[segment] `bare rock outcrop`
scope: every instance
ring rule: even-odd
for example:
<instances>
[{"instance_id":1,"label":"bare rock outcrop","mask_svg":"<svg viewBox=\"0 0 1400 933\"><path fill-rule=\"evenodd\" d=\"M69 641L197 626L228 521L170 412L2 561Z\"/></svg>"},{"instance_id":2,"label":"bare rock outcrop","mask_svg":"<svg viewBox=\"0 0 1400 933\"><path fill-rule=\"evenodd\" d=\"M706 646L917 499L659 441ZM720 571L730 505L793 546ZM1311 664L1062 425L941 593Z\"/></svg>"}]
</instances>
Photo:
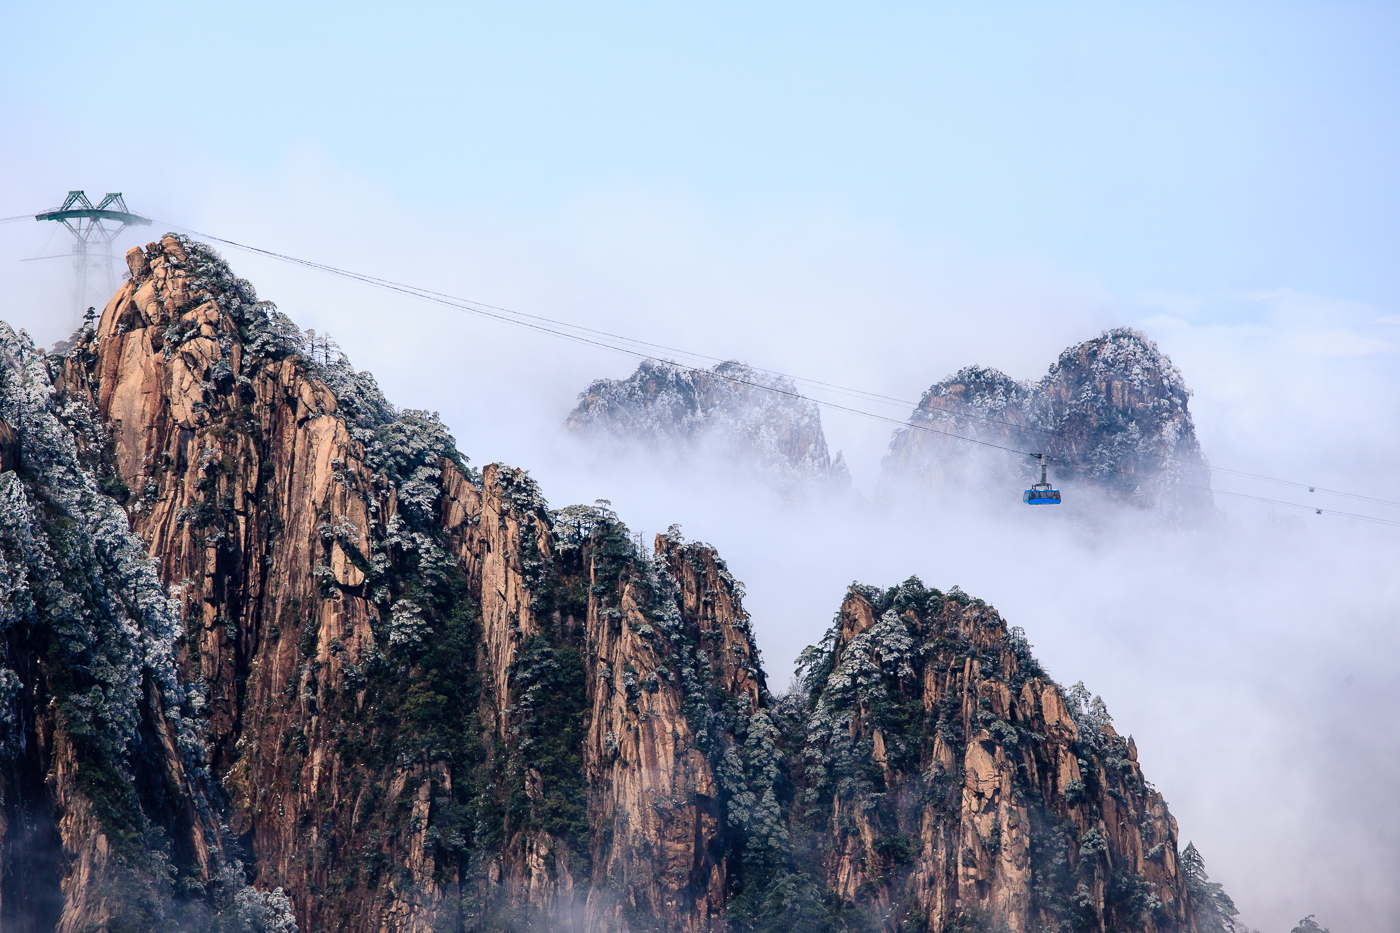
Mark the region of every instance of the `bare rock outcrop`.
<instances>
[{"instance_id":1,"label":"bare rock outcrop","mask_svg":"<svg viewBox=\"0 0 1400 933\"><path fill-rule=\"evenodd\" d=\"M1055 928L1152 931L1193 929L1192 913L1177 859L1177 826L1161 796L1143 778L1133 741L1117 735L1100 699L1090 699L1081 684L1066 692L1049 680L1035 663L1021 630L1008 628L991 607L956 590L947 594L925 588L916 578L888 591L853 585L825 642L805 656L804 685L810 696L805 765L799 781L812 806L808 818L824 839L820 861L833 896L885 918L887 927L944 930L975 922L1014 932Z\"/></svg>"},{"instance_id":2,"label":"bare rock outcrop","mask_svg":"<svg viewBox=\"0 0 1400 933\"><path fill-rule=\"evenodd\" d=\"M229 827L240 842L255 886L292 891L303 929L337 928L351 914L358 929L429 928L441 895L440 878L422 839L427 826L395 826L363 799L388 787L397 806L433 784L434 762L348 754L346 713L354 711L385 636L395 637L393 590L377 600L369 589L396 556L385 551L391 534L413 523L400 506L401 487L367 465L364 444L337 413L337 399L296 347L267 340L275 318L214 258L172 236L128 260L135 274L107 306L92 338L69 356L64 376L69 398L92 408L110 436L101 466L127 494L129 520L180 600L185 632L182 672L203 694L209 764L225 796ZM410 880L381 881L368 874L332 885L328 853L347 849L368 863L387 849Z\"/></svg>"},{"instance_id":3,"label":"bare rock outcrop","mask_svg":"<svg viewBox=\"0 0 1400 933\"><path fill-rule=\"evenodd\" d=\"M128 259L134 276L109 303L93 333L65 356L63 383L69 405L90 409L101 428L89 446L97 474L123 494L132 525L179 596L185 627L182 674L202 691L208 759L254 886L288 891L303 929L407 930L503 922L594 930L652 917L677 930L709 929L728 899L723 787L713 770L728 738L690 723L702 703L733 710L732 693L752 708L763 694L746 618L718 560L677 543L648 556L606 508L551 512L528 475L494 464L480 474L467 469L435 417L395 409L326 345L309 341L200 245L171 236ZM670 572L682 552L708 569L688 572L690 603ZM725 592L719 609L694 594L696 572ZM714 636L728 649L710 660L698 646Z\"/></svg>"},{"instance_id":4,"label":"bare rock outcrop","mask_svg":"<svg viewBox=\"0 0 1400 933\"><path fill-rule=\"evenodd\" d=\"M215 877L229 841L217 821L199 726L203 696L178 676L180 620L141 541L130 532L126 515L83 464L83 440L97 435L85 409L65 405L52 381L48 361L26 336L0 323L0 417L6 426L0 482L0 626L6 634L0 650L0 925L6 929L76 931L151 923L162 914L188 916L178 903L163 910L179 882L210 883L234 894Z\"/></svg>"}]
</instances>

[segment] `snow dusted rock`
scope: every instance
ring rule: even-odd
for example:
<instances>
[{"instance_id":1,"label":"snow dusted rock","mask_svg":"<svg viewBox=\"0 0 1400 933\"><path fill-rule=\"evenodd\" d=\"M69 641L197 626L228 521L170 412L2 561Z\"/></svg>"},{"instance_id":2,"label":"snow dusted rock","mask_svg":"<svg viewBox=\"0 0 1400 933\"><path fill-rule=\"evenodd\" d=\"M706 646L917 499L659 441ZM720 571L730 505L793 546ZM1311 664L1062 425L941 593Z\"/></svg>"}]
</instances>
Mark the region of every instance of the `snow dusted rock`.
<instances>
[{"instance_id":1,"label":"snow dusted rock","mask_svg":"<svg viewBox=\"0 0 1400 933\"><path fill-rule=\"evenodd\" d=\"M66 393L53 380L63 364L36 347L27 335L0 322L0 627L7 633L0 651L0 929L73 931L104 929L272 929L226 926L237 921L232 899L257 896L225 849L231 838L213 808L219 796L210 779L202 727L208 694L206 682L180 675L180 653L185 634L178 605L116 498L128 497L114 476L93 471L93 453L105 448L110 436L86 401ZM206 882L215 906L180 899L176 878Z\"/></svg>"},{"instance_id":2,"label":"snow dusted rock","mask_svg":"<svg viewBox=\"0 0 1400 933\"><path fill-rule=\"evenodd\" d=\"M599 379L591 384L566 422L568 428L603 441L639 443L652 449L687 456L706 448L727 459L754 467L785 493L810 484L833 484L842 489L850 485L849 475L840 452L833 459L828 452L817 404L801 396L791 379L760 372L734 360L721 363L708 370L687 369L668 362L647 360L626 380Z\"/></svg>"},{"instance_id":3,"label":"snow dusted rock","mask_svg":"<svg viewBox=\"0 0 1400 933\"><path fill-rule=\"evenodd\" d=\"M710 545L685 541L675 525L646 551L605 503L552 509L527 473L496 464L470 469L436 416L391 406L370 377L283 317L206 246L171 236L149 246L101 317L51 356L0 324L0 449L9 446L0 489L0 929L399 933L439 930L711 933L1077 929L1204 933L1205 901L1192 893L1175 822L1097 697L1049 681L1021 632L960 590L852 585L825 640L802 654L800 684L782 697L769 692L741 584ZM694 374L652 363L626 382L595 384L575 416L674 446L714 437L803 479L834 475L813 405L736 363ZM1117 347L1068 353L1042 387L1025 387L989 371L966 371L941 397L1031 423L1042 405L1087 437L1115 411L1157 404L1163 376L1125 377ZM1132 421L1162 437L1173 410Z\"/></svg>"},{"instance_id":4,"label":"snow dusted rock","mask_svg":"<svg viewBox=\"0 0 1400 933\"><path fill-rule=\"evenodd\" d=\"M1065 350L1044 378L1035 383L1017 381L993 368L970 366L930 387L909 419L909 427L896 430L883 465L881 484L887 497L898 487L968 485L1002 490L1039 477L1035 462L1019 451L1045 452L1055 459L1051 478L1065 485L1092 485L1115 499L1176 514L1210 509L1209 477L1188 407L1190 393L1180 372L1145 334L1130 328L1118 328Z\"/></svg>"},{"instance_id":5,"label":"snow dusted rock","mask_svg":"<svg viewBox=\"0 0 1400 933\"><path fill-rule=\"evenodd\" d=\"M256 892L222 891L219 853L194 860L183 824L165 821L176 874L191 883L191 910L211 899L250 918L238 931L343 930L349 933L491 929L605 931L656 928L696 933L715 928L731 892L737 834L722 799L756 799L772 788L726 766L743 749L772 750L757 739L735 740L767 699L738 585L712 550L667 537L646 554L614 513L584 505L553 512L526 473L503 466L469 469L437 416L395 408L323 338L303 334L205 246L169 236L144 252L145 266L51 364L73 424L58 440L84 450L98 484L114 492L96 503L119 524L152 584L176 584L144 628L174 629L155 657L197 703L199 758L219 791L212 801L174 798L216 825L195 838L234 839ZM53 870L56 908L77 919L62 931L92 928L114 912L81 893L108 883L97 842L90 868L70 879ZM115 650L123 693L124 730L139 711L140 666L133 651ZM131 826L72 808L75 840ZM123 908L117 918L143 930L159 928Z\"/></svg>"},{"instance_id":6,"label":"snow dusted rock","mask_svg":"<svg viewBox=\"0 0 1400 933\"><path fill-rule=\"evenodd\" d=\"M993 607L954 588L946 593L925 587L917 576L887 590L853 583L825 639L800 658L802 747L792 766L802 805L793 811L794 837L815 839L829 901L862 906L883 920L880 930L1126 931L1160 933L1230 928L1208 925L1200 904L1193 904L1178 858L1178 824L1139 766L1135 741L1117 734L1104 703L1081 684L1065 689L1051 681L1035 659L1023 630L1008 626Z\"/></svg>"}]
</instances>

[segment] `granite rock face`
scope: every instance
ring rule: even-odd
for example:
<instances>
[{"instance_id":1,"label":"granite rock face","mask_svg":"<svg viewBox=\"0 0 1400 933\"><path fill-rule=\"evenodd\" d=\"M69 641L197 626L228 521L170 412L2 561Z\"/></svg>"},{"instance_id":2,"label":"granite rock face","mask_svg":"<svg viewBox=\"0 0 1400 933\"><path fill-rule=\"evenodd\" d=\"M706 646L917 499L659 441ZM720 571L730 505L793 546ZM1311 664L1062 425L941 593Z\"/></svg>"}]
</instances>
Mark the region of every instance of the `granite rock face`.
<instances>
[{"instance_id":1,"label":"granite rock face","mask_svg":"<svg viewBox=\"0 0 1400 933\"><path fill-rule=\"evenodd\" d=\"M1044 378L1035 383L1019 382L992 368L970 366L930 387L910 417L908 427L896 430L882 468L882 496L889 499L920 489L983 487L1001 490L1039 479L1038 466L1021 451L1043 452L1054 458L1051 475L1055 482L1097 490L1111 499L1182 515L1210 511L1209 471L1196 436L1188 405L1190 394L1180 372L1144 333L1122 327L1066 349Z\"/></svg>"},{"instance_id":2,"label":"granite rock face","mask_svg":"<svg viewBox=\"0 0 1400 933\"><path fill-rule=\"evenodd\" d=\"M847 488L851 481L841 454L830 457L817 404L801 396L791 379L759 371L733 360L708 369L686 369L671 363L647 360L626 380L597 379L580 395L578 404L565 423L569 429L603 443L632 443L686 457L707 450L758 474L785 493L811 486Z\"/></svg>"},{"instance_id":3,"label":"granite rock face","mask_svg":"<svg viewBox=\"0 0 1400 933\"><path fill-rule=\"evenodd\" d=\"M893 929L956 929L969 918L991 929L1175 930L1192 928L1192 913L1177 859L1177 824L1138 766L1135 743L1116 734L1101 700L1090 698L1082 685L1063 691L1036 664L1022 630L1009 629L991 607L956 590L947 594L927 589L916 578L888 591L853 585L825 642L804 657L808 705L799 785L830 891L845 902L866 904Z\"/></svg>"},{"instance_id":4,"label":"granite rock face","mask_svg":"<svg viewBox=\"0 0 1400 933\"><path fill-rule=\"evenodd\" d=\"M1056 686L988 605L912 581L889 591L853 586L826 641L803 655L801 687L780 697L768 691L740 584L713 549L670 531L644 549L605 503L552 509L527 473L498 464L472 469L434 414L396 409L326 341L307 338L204 246L172 235L128 257L132 278L61 355L49 356L1 329L0 448L7 470L0 475L0 603L8 635L0 678L0 917L10 930L636 931L1059 929L1197 931L1178 861L1176 825L1097 699Z\"/></svg>"},{"instance_id":5,"label":"granite rock face","mask_svg":"<svg viewBox=\"0 0 1400 933\"><path fill-rule=\"evenodd\" d=\"M174 924L229 929L256 914L264 919L288 916L282 893L251 889L232 863L231 838L218 817L218 790L207 764L204 686L181 675L184 632L179 610L116 498L111 482L90 470L91 454L107 436L89 408L68 398L54 385L52 361L25 336L0 323L0 417L4 423L0 479L0 623L6 636L0 651L0 928L19 931L80 931ZM177 893L193 883L204 897L180 900Z\"/></svg>"},{"instance_id":6,"label":"granite rock face","mask_svg":"<svg viewBox=\"0 0 1400 933\"><path fill-rule=\"evenodd\" d=\"M601 509L573 510L561 540L551 512L527 475L499 466L470 471L434 416L393 410L369 380L302 337L200 246L171 237L132 257L134 276L64 363L64 391L107 428L97 468L126 490L131 524L179 595L185 626L183 674L207 694L207 758L253 885L289 891L302 929L406 930L498 922L594 929L628 912L695 930L723 908L727 883L713 759L722 748L700 751L682 713L712 692L760 695L755 653L736 596L722 609L685 607L667 568L671 553L642 554L616 517ZM681 676L674 670L712 626L739 645Z\"/></svg>"}]
</instances>

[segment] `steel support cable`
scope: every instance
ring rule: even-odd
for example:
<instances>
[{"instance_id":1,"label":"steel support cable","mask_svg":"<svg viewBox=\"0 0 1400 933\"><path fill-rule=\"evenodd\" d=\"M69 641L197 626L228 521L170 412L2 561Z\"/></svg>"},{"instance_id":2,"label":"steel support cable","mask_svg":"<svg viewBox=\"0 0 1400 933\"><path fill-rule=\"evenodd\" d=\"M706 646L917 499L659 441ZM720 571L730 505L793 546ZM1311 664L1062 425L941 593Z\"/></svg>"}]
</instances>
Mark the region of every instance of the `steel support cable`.
<instances>
[{"instance_id":1,"label":"steel support cable","mask_svg":"<svg viewBox=\"0 0 1400 933\"><path fill-rule=\"evenodd\" d=\"M1311 511L1321 514L1340 516L1378 524L1400 527L1400 521L1373 516L1322 508L1316 506L1257 496L1188 483L1175 482L1175 485L1202 490L1217 494Z\"/></svg>"},{"instance_id":2,"label":"steel support cable","mask_svg":"<svg viewBox=\"0 0 1400 933\"><path fill-rule=\"evenodd\" d=\"M52 240L57 234L59 229L59 225L53 225L49 234L40 250L38 251L40 255L20 260L21 262L30 261L35 261L40 259L55 258L59 258L64 254L58 254L54 256L43 256L42 254L49 246ZM70 258L75 254L69 253Z\"/></svg>"},{"instance_id":3,"label":"steel support cable","mask_svg":"<svg viewBox=\"0 0 1400 933\"><path fill-rule=\"evenodd\" d=\"M487 316L513 323L519 318L579 331L651 348L664 350L712 362L725 362L721 358L517 311L320 263L237 242L173 224L176 229L204 238L258 254L426 299L451 307L483 313L482 308L496 313ZM757 367L748 367L754 371L822 387L855 396L919 408L923 402L914 402ZM1054 438L1062 433L942 408L936 408L947 415L1001 425ZM1028 453L1016 449L921 426L918 429L1000 449ZM850 411L870 417L883 417L819 400L813 400L839 410ZM891 423L906 427L915 426L911 420L882 418ZM655 354L640 354L615 347L608 348L644 358L653 358ZM1176 461L1211 468L1206 464L1167 457ZM547 332L560 336L567 336L549 328L542 328ZM770 387L744 382L771 391L780 391ZM582 340L596 346L604 346L597 341ZM729 376L722 376L731 381L743 381Z\"/></svg>"},{"instance_id":4,"label":"steel support cable","mask_svg":"<svg viewBox=\"0 0 1400 933\"><path fill-rule=\"evenodd\" d=\"M10 223L25 220L35 219L35 214L23 214L4 218L0 218L0 224Z\"/></svg>"},{"instance_id":5,"label":"steel support cable","mask_svg":"<svg viewBox=\"0 0 1400 933\"><path fill-rule=\"evenodd\" d=\"M506 323L639 359L654 359L654 355L557 329L564 327L656 349L665 349L701 359L719 360L713 357L482 303L241 243L173 224L167 226L210 240L282 261L334 275ZM955 433L807 396L707 369L706 375L798 400L812 401L830 408L906 428L1030 457L1032 452ZM1398 521L1229 491L1168 479L1168 484L1240 498L1388 525L1400 526ZM1213 467L1201 462L1165 457L1174 461L1217 471L1399 507L1400 503L1298 483ZM1055 432L939 409L955 417L969 417L1053 437L1060 436ZM907 401L804 379L803 381L839 389L854 394L911 404ZM797 380L785 373L749 367L755 371ZM1109 467L1107 472L1134 477L1142 475ZM1073 461L1060 460L1073 465L1087 465Z\"/></svg>"},{"instance_id":6,"label":"steel support cable","mask_svg":"<svg viewBox=\"0 0 1400 933\"><path fill-rule=\"evenodd\" d=\"M485 310L474 303L428 290L243 244L180 227L175 227L202 237L305 267L315 269L471 313L641 359L653 358L650 354L573 334L530 321L518 320L514 312L497 313L497 309ZM822 401L827 407L905 427L915 427L926 432L957 439L982 446L1019 454L1030 454L1020 449L935 429L924 425L908 425L902 420L830 402ZM707 375L797 400L812 401L808 396L727 374L707 371ZM549 321L537 316L524 314L517 316Z\"/></svg>"},{"instance_id":7,"label":"steel support cable","mask_svg":"<svg viewBox=\"0 0 1400 933\"><path fill-rule=\"evenodd\" d=\"M1323 493L1358 500L1372 502L1394 507L1400 507L1399 502L1337 490L1305 483L1269 477L1252 473L1224 468L1210 467L1212 471L1230 475L1240 476L1262 482L1266 482L1298 488L1306 489L1310 492Z\"/></svg>"},{"instance_id":8,"label":"steel support cable","mask_svg":"<svg viewBox=\"0 0 1400 933\"><path fill-rule=\"evenodd\" d=\"M721 358L518 311L335 267L244 244L177 226L177 228L202 237L269 257L428 299L454 308L483 309L509 317L497 320L520 318L678 354L715 363L726 362ZM1400 507L1400 502L1346 492L1295 481L1285 480L1213 466L1207 462L1163 455L1163 459L1205 469L1212 472L1239 476L1262 481L1396 507ZM753 371L819 387L847 395L913 407L918 412L924 401L916 402L750 365ZM1062 438L1064 433L977 414L935 406L935 410L955 418L963 418L1006 427L1051 438ZM911 420L894 421L902 426L913 425ZM655 354L642 354L641 358L651 358ZM549 328L548 333L564 336ZM948 432L934 432L960 437ZM602 344L587 340L596 347ZM833 403L821 402L840 408Z\"/></svg>"},{"instance_id":9,"label":"steel support cable","mask_svg":"<svg viewBox=\"0 0 1400 933\"><path fill-rule=\"evenodd\" d=\"M433 299L453 307L480 309L607 338L717 364L729 361L722 358L545 317L459 297L416 286L355 272L233 241L176 225L169 226L194 235L265 256L373 284ZM851 388L753 366L748 366L753 371L825 388L844 394L906 406L918 404L909 401L859 389ZM642 358L654 358L656 354L647 354Z\"/></svg>"},{"instance_id":10,"label":"steel support cable","mask_svg":"<svg viewBox=\"0 0 1400 933\"><path fill-rule=\"evenodd\" d=\"M1215 466L1203 460L1192 460L1163 454L1160 459L1200 468L1212 473L1238 477L1300 489L1305 489L1312 493L1324 493L1354 500L1375 503L1400 509L1400 502L1338 490L1307 483L1271 477L1254 473ZM958 412L941 409L936 409L954 418L962 417L986 423L1004 425L1028 433L1039 434L1048 438L1063 438L1063 432L1050 430ZM921 410L916 407L916 414Z\"/></svg>"},{"instance_id":11,"label":"steel support cable","mask_svg":"<svg viewBox=\"0 0 1400 933\"><path fill-rule=\"evenodd\" d=\"M723 358L708 355L514 310L324 264L233 241L177 225L171 226L194 235L272 258L428 299L456 308L484 309L514 318L522 318L545 324L579 331L654 349L658 349L716 363L726 362ZM812 385L854 396L883 401L919 409L922 403L861 390L759 367L748 366L753 371ZM1063 433L940 407L935 409L954 417L960 417L1008 427L1053 438L1061 437ZM1207 464L1167 457L1176 461L1210 468ZM894 423L907 426L913 422L900 420Z\"/></svg>"},{"instance_id":12,"label":"steel support cable","mask_svg":"<svg viewBox=\"0 0 1400 933\"><path fill-rule=\"evenodd\" d=\"M1263 497L1174 480L1165 480L1171 485L1250 500L1365 521L1374 523L1400 527L1400 521L1330 509L1321 509L1316 506ZM933 429L925 425L908 424L889 417L823 402L821 404L870 418L957 439L964 440L1013 453L1034 456L1031 452L1004 446ZM1143 478L1142 474L1107 467L1107 472L1125 476ZM1059 460L1070 465L1087 466L1081 461ZM805 398L799 394L792 397Z\"/></svg>"},{"instance_id":13,"label":"steel support cable","mask_svg":"<svg viewBox=\"0 0 1400 933\"><path fill-rule=\"evenodd\" d=\"M237 243L174 225L168 225L175 229L185 230L202 237L305 267L325 272L381 288L514 325L615 352L639 359L652 358L648 354L537 324L504 314L477 308L460 300L370 276Z\"/></svg>"}]
</instances>

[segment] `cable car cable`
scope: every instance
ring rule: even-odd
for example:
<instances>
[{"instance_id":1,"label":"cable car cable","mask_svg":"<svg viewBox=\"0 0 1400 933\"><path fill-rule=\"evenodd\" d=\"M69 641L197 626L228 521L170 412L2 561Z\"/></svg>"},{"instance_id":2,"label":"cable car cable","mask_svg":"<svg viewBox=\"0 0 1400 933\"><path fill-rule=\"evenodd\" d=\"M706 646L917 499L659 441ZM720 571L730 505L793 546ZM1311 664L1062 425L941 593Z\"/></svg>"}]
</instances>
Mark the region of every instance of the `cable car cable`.
<instances>
[{"instance_id":1,"label":"cable car cable","mask_svg":"<svg viewBox=\"0 0 1400 933\"><path fill-rule=\"evenodd\" d=\"M282 261L328 273L492 319L640 359L655 358L649 354L560 330L556 327L566 327L657 349L669 349L697 358L713 360L717 358L585 327L469 300L252 246L190 229L179 225L168 224L173 228L204 238ZM793 399L809 401L837 410L896 425L1016 454L1032 455L1030 451L933 428L929 426L817 399L798 393L709 370L707 375ZM1400 526L1397 521L1240 493L1166 479L1169 484L1241 498L1383 524ZM1391 505L1400 504L1361 495L1328 490L1306 484L1220 469L1225 472ZM1002 422L1010 426L1054 436L1055 432ZM1214 470L1207 464L1170 457L1163 458ZM1141 476L1128 471L1111 468L1100 468L1123 476ZM754 369L759 372L794 378L775 371ZM844 390L869 396L875 395L857 390ZM963 413L945 412L956 417ZM1061 462L1076 463L1061 458Z\"/></svg>"},{"instance_id":2,"label":"cable car cable","mask_svg":"<svg viewBox=\"0 0 1400 933\"><path fill-rule=\"evenodd\" d=\"M497 320L641 359L655 358L650 354L609 344L509 316L517 312L493 313L499 309L485 310L476 303L428 290L255 247L181 227L175 227L199 236L281 260L326 272ZM1014 447L934 429L925 425L910 425L903 420L826 401L818 401L802 394L743 379L734 375L707 371L711 376L797 400L811 401L839 410L903 427L911 427L934 434L954 438L982 446L1019 454L1027 452ZM539 321L556 322L533 315L519 314Z\"/></svg>"},{"instance_id":3,"label":"cable car cable","mask_svg":"<svg viewBox=\"0 0 1400 933\"><path fill-rule=\"evenodd\" d=\"M450 307L467 310L509 323L518 323L553 335L645 359L654 356L611 346L573 334L562 333L550 327L533 326L516 318L569 329L717 363L726 362L722 358L506 308L336 267L241 243L170 223L174 228L217 242L269 257L433 301ZM1287 480L1213 466L1207 462L1162 455L1164 459L1222 473L1365 501L1396 507L1400 507L1398 502ZM814 385L849 395L914 407L916 413L922 409L923 399L916 402L750 365L753 371ZM1007 427L1052 438L1063 438L1063 432L1040 428L985 416L938 407L936 410L955 418L959 417ZM948 432L933 431L940 434L1007 450L1012 449ZM820 402L843 411L856 411L833 403ZM912 421L902 418L898 423L902 426L912 426ZM757 388L773 389L753 384Z\"/></svg>"},{"instance_id":4,"label":"cable car cable","mask_svg":"<svg viewBox=\"0 0 1400 933\"><path fill-rule=\"evenodd\" d=\"M362 273L355 272L241 243L171 224L173 228L204 238L277 259L394 290L429 298L453 307L463 307L473 310L480 309L592 334L719 364L730 360L722 358L545 317L459 297ZM905 406L913 404L907 400L758 367L748 366L753 371L816 385L843 393ZM643 358L655 358L651 353Z\"/></svg>"},{"instance_id":5,"label":"cable car cable","mask_svg":"<svg viewBox=\"0 0 1400 933\"><path fill-rule=\"evenodd\" d=\"M537 321L569 327L659 349L664 346L528 314L470 301L441 293L244 244L177 226L195 235L284 261L336 275L519 326L641 359L652 358L649 354L580 336L532 322ZM830 402L811 399L807 396L722 373L710 372L711 376L794 399L813 401L834 409L904 427L1013 453L1030 455L1029 451L962 435ZM1290 507L1324 511L1308 505L1256 496L1167 479L1170 484ZM1400 525L1389 520L1334 510L1324 510L1329 514L1386 524ZM1128 471L1106 468L1111 472L1126 476L1138 476ZM1044 434L1055 433L1018 425L1010 425ZM1168 457L1173 460L1199 466L1207 465ZM715 358L687 352L688 355L711 359ZM1342 493L1360 499L1372 498ZM1289 483L1306 489L1306 484ZM780 375L769 370L759 370Z\"/></svg>"}]
</instances>

